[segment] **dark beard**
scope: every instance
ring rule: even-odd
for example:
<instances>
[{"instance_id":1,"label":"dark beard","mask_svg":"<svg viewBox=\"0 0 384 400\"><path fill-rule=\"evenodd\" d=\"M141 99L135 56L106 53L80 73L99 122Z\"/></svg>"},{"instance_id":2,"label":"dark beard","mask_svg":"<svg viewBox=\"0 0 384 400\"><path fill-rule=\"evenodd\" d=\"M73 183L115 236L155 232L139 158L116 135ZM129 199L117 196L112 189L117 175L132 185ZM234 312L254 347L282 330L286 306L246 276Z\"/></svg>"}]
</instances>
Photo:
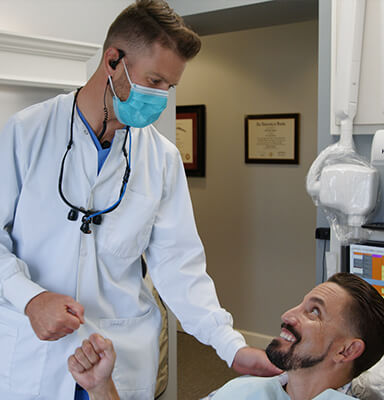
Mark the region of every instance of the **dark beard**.
<instances>
[{"instance_id":1,"label":"dark beard","mask_svg":"<svg viewBox=\"0 0 384 400\"><path fill-rule=\"evenodd\" d=\"M291 347L288 352L284 353L283 351L279 350L280 344L277 339L273 339L271 343L267 346L266 352L268 359L275 365L282 370L286 371L313 367L323 361L328 353L329 347L324 354L318 357L304 356L293 355L296 346L301 340L301 336L291 327L283 324L285 328L289 330L296 337L297 341L291 345Z\"/></svg>"}]
</instances>

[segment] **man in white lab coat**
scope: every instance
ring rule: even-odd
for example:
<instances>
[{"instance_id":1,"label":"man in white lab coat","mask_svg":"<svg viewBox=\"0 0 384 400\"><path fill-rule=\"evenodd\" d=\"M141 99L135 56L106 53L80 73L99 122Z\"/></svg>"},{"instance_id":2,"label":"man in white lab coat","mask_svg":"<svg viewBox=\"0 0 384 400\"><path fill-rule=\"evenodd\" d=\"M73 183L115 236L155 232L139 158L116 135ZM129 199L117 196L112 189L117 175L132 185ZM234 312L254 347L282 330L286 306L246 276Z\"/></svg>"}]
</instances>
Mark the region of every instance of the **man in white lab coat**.
<instances>
[{"instance_id":1,"label":"man in white lab coat","mask_svg":"<svg viewBox=\"0 0 384 400\"><path fill-rule=\"evenodd\" d=\"M384 300L374 288L358 276L345 273L340 273L333 276L326 282L316 287L307 294L301 304L283 314L280 337L273 340L266 350L270 360L288 373L273 378L243 377L231 381L207 398L214 400L308 400L312 399L325 400L351 399L350 381L379 361L384 353ZM111 341L98 335L92 335L68 360L68 366L75 379L88 389L94 400L119 400L111 375L115 358L114 348ZM368 399L382 399L379 394Z\"/></svg>"},{"instance_id":2,"label":"man in white lab coat","mask_svg":"<svg viewBox=\"0 0 384 400\"><path fill-rule=\"evenodd\" d=\"M272 375L280 371L268 361L264 351L247 347L243 337L232 328L232 318L219 304L212 281L205 271L205 254L196 229L182 161L176 147L158 133L152 125L166 106L168 91L179 82L187 61L196 55L200 48L200 40L162 0L138 0L119 15L108 31L100 65L86 85L75 93L59 96L21 111L10 119L1 133L0 166L0 400L66 400L87 395L80 389L75 391L75 383L67 370L65 360L83 339L96 332L113 339L117 355L114 377L121 399L153 399L158 361L158 340L161 322L158 307L142 279L141 256L145 252L150 274L157 290L179 319L185 330L216 349L218 355L239 372Z\"/></svg>"}]
</instances>

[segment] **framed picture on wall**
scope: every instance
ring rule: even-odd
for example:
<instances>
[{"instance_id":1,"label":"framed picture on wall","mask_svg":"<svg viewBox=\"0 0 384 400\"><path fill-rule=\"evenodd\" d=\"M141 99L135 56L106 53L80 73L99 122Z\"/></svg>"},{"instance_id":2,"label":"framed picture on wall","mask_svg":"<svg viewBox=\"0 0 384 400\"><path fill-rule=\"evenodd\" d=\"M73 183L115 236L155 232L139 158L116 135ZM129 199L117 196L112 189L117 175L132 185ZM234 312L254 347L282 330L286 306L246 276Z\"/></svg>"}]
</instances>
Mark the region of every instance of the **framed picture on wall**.
<instances>
[{"instance_id":1,"label":"framed picture on wall","mask_svg":"<svg viewBox=\"0 0 384 400\"><path fill-rule=\"evenodd\" d=\"M192 105L190 106L176 106L176 145L181 155L186 173L187 176L198 177L205 177L205 105Z\"/></svg>"},{"instance_id":2,"label":"framed picture on wall","mask_svg":"<svg viewBox=\"0 0 384 400\"><path fill-rule=\"evenodd\" d=\"M256 115L247 115L245 118L245 163L263 163L286 164L299 164L299 113L292 114L278 114Z\"/></svg>"}]
</instances>

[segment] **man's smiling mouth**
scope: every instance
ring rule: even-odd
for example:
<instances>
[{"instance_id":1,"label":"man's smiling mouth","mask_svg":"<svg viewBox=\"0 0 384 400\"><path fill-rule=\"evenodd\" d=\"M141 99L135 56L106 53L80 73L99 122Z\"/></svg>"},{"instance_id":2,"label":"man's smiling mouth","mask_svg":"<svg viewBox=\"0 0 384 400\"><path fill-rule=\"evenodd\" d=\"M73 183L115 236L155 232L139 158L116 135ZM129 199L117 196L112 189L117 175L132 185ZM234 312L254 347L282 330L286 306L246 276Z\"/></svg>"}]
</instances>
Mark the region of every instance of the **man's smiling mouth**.
<instances>
[{"instance_id":1,"label":"man's smiling mouth","mask_svg":"<svg viewBox=\"0 0 384 400\"><path fill-rule=\"evenodd\" d=\"M296 342L296 338L292 334L285 332L287 331L283 331L280 333L280 337L290 342Z\"/></svg>"},{"instance_id":2,"label":"man's smiling mouth","mask_svg":"<svg viewBox=\"0 0 384 400\"><path fill-rule=\"evenodd\" d=\"M281 338L289 342L295 343L300 341L301 337L295 330L294 328L287 324L282 324L281 328L282 328L280 335Z\"/></svg>"}]
</instances>

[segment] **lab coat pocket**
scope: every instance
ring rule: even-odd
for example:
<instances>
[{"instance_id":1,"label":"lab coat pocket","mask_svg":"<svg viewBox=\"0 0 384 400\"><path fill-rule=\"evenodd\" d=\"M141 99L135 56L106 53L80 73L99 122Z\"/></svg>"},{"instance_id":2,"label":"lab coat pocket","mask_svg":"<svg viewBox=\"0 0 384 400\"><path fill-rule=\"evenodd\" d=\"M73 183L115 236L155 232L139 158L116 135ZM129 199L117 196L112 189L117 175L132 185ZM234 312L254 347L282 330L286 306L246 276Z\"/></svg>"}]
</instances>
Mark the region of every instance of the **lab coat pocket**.
<instances>
[{"instance_id":1,"label":"lab coat pocket","mask_svg":"<svg viewBox=\"0 0 384 400\"><path fill-rule=\"evenodd\" d=\"M134 396L129 398L142 399L153 398L158 366L159 338L161 326L161 316L157 307L152 307L147 313L142 316L125 319L101 319L100 322L101 333L112 340L116 351L117 357L113 377L119 391L132 393L137 392Z\"/></svg>"},{"instance_id":2,"label":"lab coat pocket","mask_svg":"<svg viewBox=\"0 0 384 400\"><path fill-rule=\"evenodd\" d=\"M2 341L2 345L0 361L0 387L2 387L9 390L10 386L10 379L11 369L13 354L15 349L17 333L17 330L5 325L0 322L0 336Z\"/></svg>"},{"instance_id":3,"label":"lab coat pocket","mask_svg":"<svg viewBox=\"0 0 384 400\"><path fill-rule=\"evenodd\" d=\"M155 216L156 205L156 201L150 197L128 189L119 207L103 217L104 219L99 229L100 246L108 250L117 256L127 258L136 258L141 255L148 244Z\"/></svg>"}]
</instances>

